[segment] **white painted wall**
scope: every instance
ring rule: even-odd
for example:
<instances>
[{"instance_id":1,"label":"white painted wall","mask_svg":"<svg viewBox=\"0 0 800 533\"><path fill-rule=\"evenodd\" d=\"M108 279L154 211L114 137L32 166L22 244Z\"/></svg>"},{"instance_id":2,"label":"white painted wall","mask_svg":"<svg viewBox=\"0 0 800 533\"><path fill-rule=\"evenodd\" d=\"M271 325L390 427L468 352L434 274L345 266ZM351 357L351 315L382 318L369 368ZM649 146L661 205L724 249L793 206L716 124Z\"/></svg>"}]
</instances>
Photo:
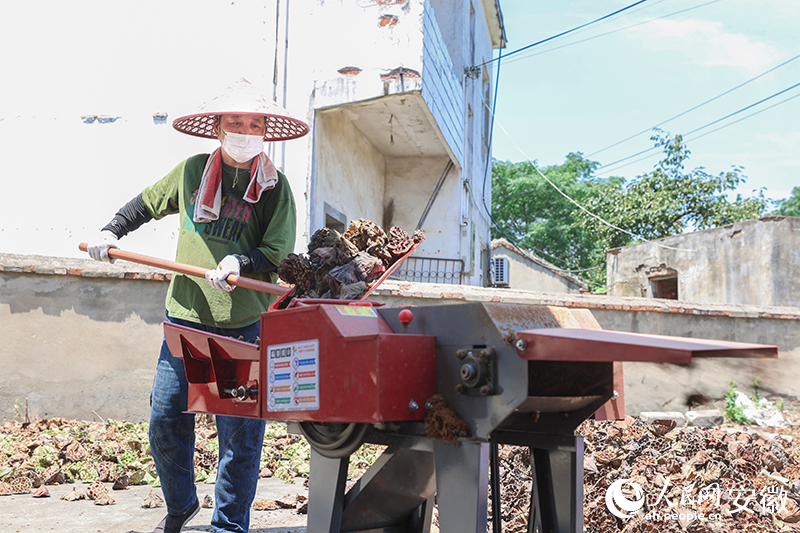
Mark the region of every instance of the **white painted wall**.
<instances>
[{"instance_id":1,"label":"white painted wall","mask_svg":"<svg viewBox=\"0 0 800 533\"><path fill-rule=\"evenodd\" d=\"M177 133L171 126L172 119L188 113L242 76L273 91L276 1L242 2L218 2L210 0L141 1L101 0L32 0L0 7L3 85L0 101L0 145L4 162L2 174L4 209L0 211L0 252L86 258L76 247L109 221L119 207L170 170L181 160L196 153L213 150L217 143ZM151 255L173 258L176 219L150 223L122 241L122 247ZM287 172L296 196L303 198L306 182L308 143L299 139L286 155L294 159L287 166L280 144L272 151L277 166ZM108 115L119 117L113 124L84 124L81 115ZM308 97L300 106L287 101L290 111L301 119L308 119ZM168 112L167 125L154 125L152 114Z\"/></svg>"},{"instance_id":2,"label":"white painted wall","mask_svg":"<svg viewBox=\"0 0 800 533\"><path fill-rule=\"evenodd\" d=\"M380 224L383 214L384 180L386 163L384 157L370 142L344 115L343 111L335 111L328 113L317 113L315 137L320 140L315 149L314 196L317 201L317 208L313 210L312 228L317 229L325 226L324 203L326 202L347 217L346 225L349 220L364 218Z\"/></svg>"},{"instance_id":3,"label":"white painted wall","mask_svg":"<svg viewBox=\"0 0 800 533\"><path fill-rule=\"evenodd\" d=\"M492 55L482 4L466 0L436 0L432 3L416 0L388 6L369 0L271 0L224 2L209 0L142 0L133 3L120 0L31 0L0 8L0 68L4 74L0 108L0 138L4 207L0 212L0 252L84 258L77 247L109 221L117 209L188 156L216 149L217 143L180 134L171 128L171 120L188 113L242 76L266 89L267 94L313 128L308 137L272 145L268 153L290 179L300 217L296 251L304 250L309 234L325 223L312 202L312 189L349 217L381 220L386 199L396 198L395 221L412 231L447 161L433 157L414 161L379 157L369 139L339 117L316 115L323 106L381 96L386 86L379 75L400 66L422 72L425 41L423 18L444 25L436 50L452 63L451 79L423 89L418 79L405 90L420 91L432 107L435 98L450 124L441 123L441 137L457 160L423 228L430 235L419 255L461 258L470 272L466 283L483 284L481 247L488 248L489 228L485 207L491 200L485 181L487 175L479 97L488 79L461 79L463 69ZM177 219L170 217L143 227L120 242L123 248L163 258L174 258ZM356 82L342 79L337 70L353 64L363 69ZM377 24L382 14L396 14L401 23L386 28ZM85 114L117 117L110 123L83 123ZM167 113L167 124L154 124L153 113ZM434 20L432 5L443 16Z\"/></svg>"}]
</instances>

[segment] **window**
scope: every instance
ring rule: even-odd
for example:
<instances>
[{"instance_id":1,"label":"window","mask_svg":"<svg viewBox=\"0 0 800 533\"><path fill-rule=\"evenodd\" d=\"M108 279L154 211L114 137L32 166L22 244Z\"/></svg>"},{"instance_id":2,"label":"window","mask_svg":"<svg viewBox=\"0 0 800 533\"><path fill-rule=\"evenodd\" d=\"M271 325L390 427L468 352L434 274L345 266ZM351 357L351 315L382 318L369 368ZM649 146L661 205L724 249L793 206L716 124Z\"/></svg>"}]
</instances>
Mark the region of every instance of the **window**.
<instances>
[{"instance_id":1,"label":"window","mask_svg":"<svg viewBox=\"0 0 800 533\"><path fill-rule=\"evenodd\" d=\"M677 272L673 275L669 276L651 278L650 281L652 294L654 298L669 299L678 300L678 281Z\"/></svg>"},{"instance_id":2,"label":"window","mask_svg":"<svg viewBox=\"0 0 800 533\"><path fill-rule=\"evenodd\" d=\"M325 227L338 231L340 233L345 233L347 220L344 214L334 208L325 201L324 205L325 223Z\"/></svg>"}]
</instances>

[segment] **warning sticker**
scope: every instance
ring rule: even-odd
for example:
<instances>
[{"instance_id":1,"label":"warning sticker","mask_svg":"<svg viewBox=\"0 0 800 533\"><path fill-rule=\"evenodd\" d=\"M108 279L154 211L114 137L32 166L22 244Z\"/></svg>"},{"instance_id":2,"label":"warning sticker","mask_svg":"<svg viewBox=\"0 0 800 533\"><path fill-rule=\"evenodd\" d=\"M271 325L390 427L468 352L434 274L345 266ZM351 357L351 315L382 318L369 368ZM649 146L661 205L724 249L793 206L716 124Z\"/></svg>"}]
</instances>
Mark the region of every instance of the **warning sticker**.
<instances>
[{"instance_id":1,"label":"warning sticker","mask_svg":"<svg viewBox=\"0 0 800 533\"><path fill-rule=\"evenodd\" d=\"M268 411L276 412L281 411L306 411L319 409L319 343L318 339L267 346L267 357L268 380L267 389L267 405Z\"/></svg>"},{"instance_id":2,"label":"warning sticker","mask_svg":"<svg viewBox=\"0 0 800 533\"><path fill-rule=\"evenodd\" d=\"M368 306L360 306L340 305L336 305L335 307L341 315L346 316L371 317L377 318L378 314L372 307Z\"/></svg>"}]
</instances>

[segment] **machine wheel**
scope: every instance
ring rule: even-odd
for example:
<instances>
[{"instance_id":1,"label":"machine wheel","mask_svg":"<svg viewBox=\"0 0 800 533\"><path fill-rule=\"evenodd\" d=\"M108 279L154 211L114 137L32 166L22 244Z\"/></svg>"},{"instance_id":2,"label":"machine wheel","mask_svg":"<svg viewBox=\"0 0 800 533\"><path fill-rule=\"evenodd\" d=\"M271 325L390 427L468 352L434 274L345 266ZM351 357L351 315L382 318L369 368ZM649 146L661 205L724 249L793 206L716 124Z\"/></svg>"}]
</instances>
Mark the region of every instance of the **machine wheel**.
<instances>
[{"instance_id":1,"label":"machine wheel","mask_svg":"<svg viewBox=\"0 0 800 533\"><path fill-rule=\"evenodd\" d=\"M329 458L342 458L347 457L358 449L363 442L371 425L366 423L346 423L300 422L299 426L302 433L312 448L322 455Z\"/></svg>"}]
</instances>

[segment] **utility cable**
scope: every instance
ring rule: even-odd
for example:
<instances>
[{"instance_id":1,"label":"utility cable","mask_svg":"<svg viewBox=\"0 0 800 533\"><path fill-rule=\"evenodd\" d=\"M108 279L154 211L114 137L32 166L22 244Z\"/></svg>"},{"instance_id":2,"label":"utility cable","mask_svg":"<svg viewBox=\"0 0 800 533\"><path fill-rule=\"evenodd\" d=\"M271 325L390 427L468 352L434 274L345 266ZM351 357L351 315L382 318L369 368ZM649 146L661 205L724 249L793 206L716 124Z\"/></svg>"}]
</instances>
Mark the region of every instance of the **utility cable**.
<instances>
[{"instance_id":1,"label":"utility cable","mask_svg":"<svg viewBox=\"0 0 800 533\"><path fill-rule=\"evenodd\" d=\"M692 130L683 135L686 136L706 128L745 111L780 95L784 93L800 86L800 82L773 94L754 103L744 107L719 119L713 121L693 130ZM602 165L596 170L606 169L619 163L633 158L643 154L651 152L659 148L656 146L641 151L608 164Z\"/></svg>"},{"instance_id":2,"label":"utility cable","mask_svg":"<svg viewBox=\"0 0 800 533\"><path fill-rule=\"evenodd\" d=\"M491 175L489 175L489 166L492 159L488 158L486 164L484 171L484 186L482 192L482 204L494 228L501 233L506 240L517 249L517 251L524 255L525 251L512 239L506 234L494 218L489 208L486 204L486 184L491 182ZM493 96L492 108L489 108L485 101L482 101L489 111L491 116L488 143L489 152L490 154L492 144L498 91L501 60L503 57L501 49L498 54L498 59L494 93ZM536 252L567 264L568 261L562 258L557 257L543 250L532 247ZM553 265L559 272L574 273L598 269L603 267L596 267L591 269L575 270L565 270ZM486 179L487 175L489 179Z\"/></svg>"},{"instance_id":3,"label":"utility cable","mask_svg":"<svg viewBox=\"0 0 800 533\"><path fill-rule=\"evenodd\" d=\"M531 48L545 43L557 38L574 32L578 30L606 19L632 8L649 0L640 0L636 2L609 14L566 31L560 33L523 47L509 53L504 56L505 58ZM491 60L487 63L491 63L500 58L499 57ZM480 65L476 65L470 68L475 69L480 67Z\"/></svg>"},{"instance_id":4,"label":"utility cable","mask_svg":"<svg viewBox=\"0 0 800 533\"><path fill-rule=\"evenodd\" d=\"M746 81L720 94L693 107L644 130L630 136L622 140L587 155L586 157L590 157L637 137L673 120L685 115L734 91L800 58L800 53L784 62Z\"/></svg>"},{"instance_id":5,"label":"utility cable","mask_svg":"<svg viewBox=\"0 0 800 533\"><path fill-rule=\"evenodd\" d=\"M716 3L723 0L712 0L712 1L664 15L646 20L635 24L613 30L590 37L555 47L540 51L536 53L523 55L507 62L512 63L551 52L595 39L623 31L659 20L667 18Z\"/></svg>"},{"instance_id":6,"label":"utility cable","mask_svg":"<svg viewBox=\"0 0 800 533\"><path fill-rule=\"evenodd\" d=\"M763 109L757 111L730 123L721 126L715 129L698 136L686 139L687 142L691 142L711 134L764 112L796 98L800 97L799 93L784 100L771 105ZM630 162L612 169L607 169L601 172L597 174L605 174L611 172L615 172L620 169L645 160L652 156L649 155Z\"/></svg>"},{"instance_id":7,"label":"utility cable","mask_svg":"<svg viewBox=\"0 0 800 533\"><path fill-rule=\"evenodd\" d=\"M692 249L678 248L667 246L652 240L647 239L615 225L607 221L601 217L593 213L568 195L563 191L543 173L539 169L537 165L530 159L516 142L505 129L502 124L498 122L499 127L500 127L512 143L523 156L527 162L531 164L534 170L550 185L560 194L566 199L585 213L606 226L630 236L637 240L650 243L659 247L678 251L695 252L698 250Z\"/></svg>"}]
</instances>

